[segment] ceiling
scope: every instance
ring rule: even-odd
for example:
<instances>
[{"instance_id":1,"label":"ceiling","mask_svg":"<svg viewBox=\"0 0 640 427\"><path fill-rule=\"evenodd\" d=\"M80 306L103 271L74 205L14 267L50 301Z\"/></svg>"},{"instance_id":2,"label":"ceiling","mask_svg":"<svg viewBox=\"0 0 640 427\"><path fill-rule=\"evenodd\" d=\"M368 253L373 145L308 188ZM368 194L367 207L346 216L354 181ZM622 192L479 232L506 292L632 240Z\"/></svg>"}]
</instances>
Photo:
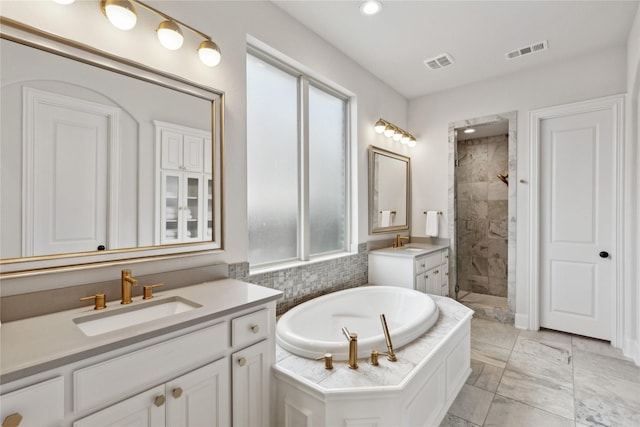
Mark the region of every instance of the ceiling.
<instances>
[{"instance_id":1,"label":"ceiling","mask_svg":"<svg viewBox=\"0 0 640 427\"><path fill-rule=\"evenodd\" d=\"M276 5L316 33L408 99L572 58L616 46L625 46L639 1L480 1L381 0L383 7L379 15L363 16L359 10L361 0L290 1L272 0ZM549 49L507 61L504 53L545 40ZM446 52L455 60L452 66L432 71L424 65L424 60Z\"/></svg>"}]
</instances>

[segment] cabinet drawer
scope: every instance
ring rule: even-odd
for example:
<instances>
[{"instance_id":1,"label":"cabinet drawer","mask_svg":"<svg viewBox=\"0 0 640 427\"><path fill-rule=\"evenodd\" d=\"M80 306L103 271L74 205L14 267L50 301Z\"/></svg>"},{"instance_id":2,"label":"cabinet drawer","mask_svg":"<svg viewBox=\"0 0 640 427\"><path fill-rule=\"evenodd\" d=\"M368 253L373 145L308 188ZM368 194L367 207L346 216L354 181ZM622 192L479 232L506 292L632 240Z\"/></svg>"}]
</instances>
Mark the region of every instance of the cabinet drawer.
<instances>
[{"instance_id":1,"label":"cabinet drawer","mask_svg":"<svg viewBox=\"0 0 640 427\"><path fill-rule=\"evenodd\" d=\"M441 255L438 253L432 254L421 257L415 259L415 266L414 266L416 274L421 273L432 268L441 264Z\"/></svg>"},{"instance_id":2,"label":"cabinet drawer","mask_svg":"<svg viewBox=\"0 0 640 427\"><path fill-rule=\"evenodd\" d=\"M57 377L50 380L35 384L0 396L0 421L4 424L5 420L10 416L22 417L22 421L19 425L30 426L50 426L59 425L60 421L64 418L64 381L63 377Z\"/></svg>"},{"instance_id":3,"label":"cabinet drawer","mask_svg":"<svg viewBox=\"0 0 640 427\"><path fill-rule=\"evenodd\" d=\"M441 254L442 258L441 263L444 264L448 264L449 258L449 253L448 249L444 249Z\"/></svg>"},{"instance_id":4,"label":"cabinet drawer","mask_svg":"<svg viewBox=\"0 0 640 427\"><path fill-rule=\"evenodd\" d=\"M77 370L73 374L74 411L80 411L106 405L126 397L209 362L226 351L228 344L228 326L223 322L216 325L205 328L174 339L169 340L101 363Z\"/></svg>"},{"instance_id":5,"label":"cabinet drawer","mask_svg":"<svg viewBox=\"0 0 640 427\"><path fill-rule=\"evenodd\" d=\"M268 328L269 324L268 319L268 309L262 309L262 310L236 318L231 320L232 330L232 346L235 348L239 348L265 338L268 334Z\"/></svg>"}]
</instances>

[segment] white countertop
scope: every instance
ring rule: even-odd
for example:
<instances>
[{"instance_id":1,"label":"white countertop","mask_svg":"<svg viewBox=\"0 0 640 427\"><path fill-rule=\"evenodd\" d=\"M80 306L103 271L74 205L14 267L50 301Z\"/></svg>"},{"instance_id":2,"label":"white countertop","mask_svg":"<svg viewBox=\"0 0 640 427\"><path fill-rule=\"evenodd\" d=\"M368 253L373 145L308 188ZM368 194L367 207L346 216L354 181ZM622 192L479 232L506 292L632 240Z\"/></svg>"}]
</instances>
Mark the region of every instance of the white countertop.
<instances>
[{"instance_id":1,"label":"white countertop","mask_svg":"<svg viewBox=\"0 0 640 427\"><path fill-rule=\"evenodd\" d=\"M411 343L399 349L394 349L398 360L397 362L389 362L384 355L379 357L379 366L372 366L367 359L358 359L358 370L349 369L347 361L333 361L334 370L325 370L323 360L315 360L298 356L291 353L276 345L276 375L282 373L290 376L325 394L339 393L356 390L377 390L400 387L417 372L420 366L426 363L443 344L446 338L452 334L473 314L472 310L450 298L430 295L436 303L440 312L439 318L435 325L423 335ZM379 352L386 352L386 348L380 348ZM345 346L349 345L345 340Z\"/></svg>"},{"instance_id":2,"label":"white countertop","mask_svg":"<svg viewBox=\"0 0 640 427\"><path fill-rule=\"evenodd\" d=\"M426 255L449 247L448 243L443 245L433 244L410 243L398 248L389 247L370 251L369 254L399 257L407 257L414 258L418 256Z\"/></svg>"},{"instance_id":3,"label":"white countertop","mask_svg":"<svg viewBox=\"0 0 640 427\"><path fill-rule=\"evenodd\" d=\"M0 327L0 383L5 383L135 343L220 317L237 311L280 299L283 292L233 279L223 279L164 291L156 290L152 300L142 300L140 296L133 299L132 305L142 305L168 297L178 296L203 305L195 309L160 319L90 337L85 335L73 322L74 318L113 311L123 308L119 301L108 301L106 309L98 311L93 310L93 305L76 309L4 323Z\"/></svg>"}]
</instances>

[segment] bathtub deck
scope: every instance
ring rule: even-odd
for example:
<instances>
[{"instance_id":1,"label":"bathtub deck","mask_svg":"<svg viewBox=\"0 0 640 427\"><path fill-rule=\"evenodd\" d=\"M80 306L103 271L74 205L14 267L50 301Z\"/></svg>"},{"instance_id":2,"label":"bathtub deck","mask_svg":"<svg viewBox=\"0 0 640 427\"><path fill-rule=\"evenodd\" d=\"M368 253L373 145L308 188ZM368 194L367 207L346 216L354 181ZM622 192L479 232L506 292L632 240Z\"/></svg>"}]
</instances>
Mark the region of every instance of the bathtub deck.
<instances>
[{"instance_id":1,"label":"bathtub deck","mask_svg":"<svg viewBox=\"0 0 640 427\"><path fill-rule=\"evenodd\" d=\"M348 419L337 420L330 419L337 413L354 421L366 417L379 420L380 425L414 425L418 414L420 419L440 422L470 373L470 340L469 333L470 321L473 311L450 298L432 296L440 311L439 319L429 331L408 345L396 350L398 361L393 363L380 355L379 366L372 366L366 358L358 359L359 369L355 370L349 368L346 361L334 361L334 370L324 370L324 362L296 356L276 345L276 363L274 369L278 390L277 409L279 425L295 425L286 420L305 418L313 425L327 425L330 420L341 425ZM385 348L377 350L384 353Z\"/></svg>"}]
</instances>

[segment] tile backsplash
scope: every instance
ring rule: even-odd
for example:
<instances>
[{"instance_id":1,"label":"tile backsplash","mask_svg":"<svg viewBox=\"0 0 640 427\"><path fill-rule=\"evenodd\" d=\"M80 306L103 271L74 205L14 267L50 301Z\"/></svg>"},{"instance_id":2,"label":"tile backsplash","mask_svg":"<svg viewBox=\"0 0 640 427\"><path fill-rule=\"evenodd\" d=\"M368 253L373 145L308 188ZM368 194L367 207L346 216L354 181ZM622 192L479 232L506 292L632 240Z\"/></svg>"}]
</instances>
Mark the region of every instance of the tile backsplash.
<instances>
[{"instance_id":1,"label":"tile backsplash","mask_svg":"<svg viewBox=\"0 0 640 427\"><path fill-rule=\"evenodd\" d=\"M282 300L278 301L277 308L278 315L303 302L330 292L366 285L368 281L368 261L367 256L368 252L366 243L358 244L358 253L334 259L309 263L302 266L291 267L269 272L254 274L249 274L249 264L245 262L229 265L229 277L279 290L284 293Z\"/></svg>"}]
</instances>

